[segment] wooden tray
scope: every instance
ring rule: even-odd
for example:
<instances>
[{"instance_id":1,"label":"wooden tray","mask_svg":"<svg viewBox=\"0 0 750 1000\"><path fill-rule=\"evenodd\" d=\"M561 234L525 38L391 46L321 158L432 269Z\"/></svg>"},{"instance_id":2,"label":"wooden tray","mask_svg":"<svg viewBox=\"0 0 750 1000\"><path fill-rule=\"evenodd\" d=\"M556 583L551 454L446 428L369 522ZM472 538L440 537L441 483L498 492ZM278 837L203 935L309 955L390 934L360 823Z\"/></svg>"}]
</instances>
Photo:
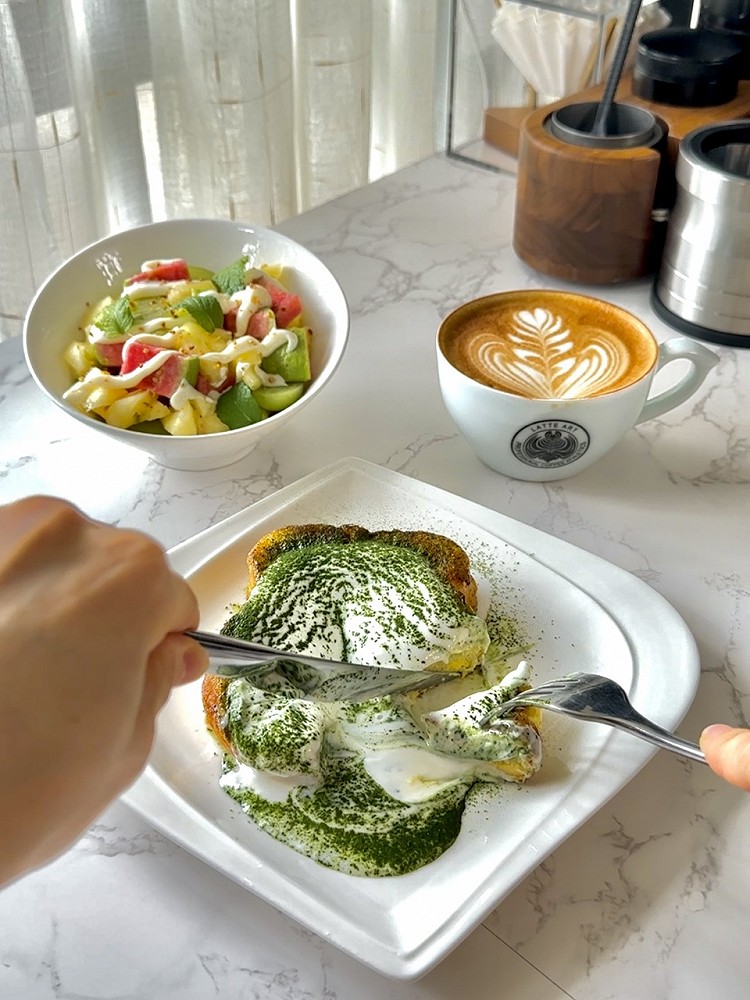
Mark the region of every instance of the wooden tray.
<instances>
[{"instance_id":1,"label":"wooden tray","mask_svg":"<svg viewBox=\"0 0 750 1000\"><path fill-rule=\"evenodd\" d=\"M622 78L615 100L629 103L650 110L667 124L669 131L669 153L675 162L680 143L687 134L699 126L740 118L750 117L750 80L740 80L737 97L730 102L714 107L695 108L677 107L646 100L632 95L632 73ZM528 114L537 109L520 107L485 109L483 135L485 141L512 156L517 156L521 124ZM550 111L567 104L599 100L603 91L603 85L598 85L548 106Z\"/></svg>"}]
</instances>

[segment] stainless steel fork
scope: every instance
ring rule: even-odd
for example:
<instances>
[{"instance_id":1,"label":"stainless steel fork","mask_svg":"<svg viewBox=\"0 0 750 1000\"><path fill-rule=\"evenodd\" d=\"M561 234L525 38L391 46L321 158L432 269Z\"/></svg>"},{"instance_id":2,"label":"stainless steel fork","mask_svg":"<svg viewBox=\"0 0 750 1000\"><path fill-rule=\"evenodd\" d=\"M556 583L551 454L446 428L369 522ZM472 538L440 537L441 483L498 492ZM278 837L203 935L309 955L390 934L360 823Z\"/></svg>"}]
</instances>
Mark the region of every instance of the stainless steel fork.
<instances>
[{"instance_id":1,"label":"stainless steel fork","mask_svg":"<svg viewBox=\"0 0 750 1000\"><path fill-rule=\"evenodd\" d=\"M548 682L521 693L489 712L480 722L480 728L488 728L495 720L504 716L515 707L530 706L546 709L589 721L599 722L625 731L659 747L706 764L705 756L697 744L684 740L653 723L635 710L622 687L613 680L596 674L575 673Z\"/></svg>"}]
</instances>

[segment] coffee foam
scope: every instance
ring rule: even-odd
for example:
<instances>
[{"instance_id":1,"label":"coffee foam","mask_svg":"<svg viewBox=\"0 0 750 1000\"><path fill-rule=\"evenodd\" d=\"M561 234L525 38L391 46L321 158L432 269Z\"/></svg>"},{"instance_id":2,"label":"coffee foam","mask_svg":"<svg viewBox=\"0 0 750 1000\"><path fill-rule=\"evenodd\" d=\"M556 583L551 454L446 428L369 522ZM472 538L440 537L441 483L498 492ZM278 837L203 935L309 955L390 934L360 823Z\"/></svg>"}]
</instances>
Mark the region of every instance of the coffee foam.
<instances>
[{"instance_id":1,"label":"coffee foam","mask_svg":"<svg viewBox=\"0 0 750 1000\"><path fill-rule=\"evenodd\" d=\"M525 398L570 399L602 395L636 382L650 371L657 359L658 347L648 329L635 317L603 301L567 292L529 292L502 293L472 302L458 309L445 320L440 331L440 347L449 362L475 381Z\"/></svg>"}]
</instances>

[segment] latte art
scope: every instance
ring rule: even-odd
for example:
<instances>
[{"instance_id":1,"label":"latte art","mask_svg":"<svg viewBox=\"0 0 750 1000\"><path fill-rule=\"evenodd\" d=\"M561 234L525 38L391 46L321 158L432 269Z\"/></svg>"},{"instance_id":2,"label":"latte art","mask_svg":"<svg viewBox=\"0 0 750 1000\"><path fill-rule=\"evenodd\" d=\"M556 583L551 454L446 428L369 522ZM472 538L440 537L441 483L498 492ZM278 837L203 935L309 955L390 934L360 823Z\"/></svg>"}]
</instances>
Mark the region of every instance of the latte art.
<instances>
[{"instance_id":1,"label":"latte art","mask_svg":"<svg viewBox=\"0 0 750 1000\"><path fill-rule=\"evenodd\" d=\"M470 305L464 316L460 309L445 323L441 336L441 348L449 362L471 378L493 388L531 399L577 399L602 395L637 381L651 369L656 359L656 345L648 331L642 332L635 317L624 319L622 311L604 302L597 302L595 309L587 297L561 292L546 292L538 294L536 302L529 303L530 294L499 296L500 304L489 298Z\"/></svg>"},{"instance_id":2,"label":"latte art","mask_svg":"<svg viewBox=\"0 0 750 1000\"><path fill-rule=\"evenodd\" d=\"M492 329L478 329L467 341L467 351L476 356L478 364L500 387L523 396L546 398L577 398L602 392L626 372L630 359L626 346L606 329L594 327L579 331L575 340L562 317L542 308L518 311L507 319L502 340Z\"/></svg>"}]
</instances>

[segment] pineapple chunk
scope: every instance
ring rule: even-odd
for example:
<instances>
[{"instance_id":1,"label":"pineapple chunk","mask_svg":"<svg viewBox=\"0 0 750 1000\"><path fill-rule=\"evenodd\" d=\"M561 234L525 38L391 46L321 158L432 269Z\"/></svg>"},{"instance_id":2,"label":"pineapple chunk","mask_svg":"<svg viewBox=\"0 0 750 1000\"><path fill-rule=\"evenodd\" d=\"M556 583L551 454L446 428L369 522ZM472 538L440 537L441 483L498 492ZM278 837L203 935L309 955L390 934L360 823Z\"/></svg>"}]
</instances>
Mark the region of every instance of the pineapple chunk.
<instances>
[{"instance_id":1,"label":"pineapple chunk","mask_svg":"<svg viewBox=\"0 0 750 1000\"><path fill-rule=\"evenodd\" d=\"M170 305L175 305L184 299L197 294L203 291L216 291L212 281L208 280L192 280L177 283L170 289L167 295L167 300Z\"/></svg>"},{"instance_id":2,"label":"pineapple chunk","mask_svg":"<svg viewBox=\"0 0 750 1000\"><path fill-rule=\"evenodd\" d=\"M170 413L163 418L163 426L172 436L181 436L194 435L198 433L198 429L194 410L189 401L180 409Z\"/></svg>"},{"instance_id":3,"label":"pineapple chunk","mask_svg":"<svg viewBox=\"0 0 750 1000\"><path fill-rule=\"evenodd\" d=\"M175 347L186 353L200 355L212 352L220 352L226 347L229 340L228 336L219 332L210 333L205 330L195 321L191 319L185 319L173 332L175 336Z\"/></svg>"},{"instance_id":4,"label":"pineapple chunk","mask_svg":"<svg viewBox=\"0 0 750 1000\"><path fill-rule=\"evenodd\" d=\"M205 434L227 431L229 428L217 415L215 411L211 411L200 417L198 425L198 433Z\"/></svg>"},{"instance_id":5,"label":"pineapple chunk","mask_svg":"<svg viewBox=\"0 0 750 1000\"><path fill-rule=\"evenodd\" d=\"M197 421L202 417L211 413L215 412L215 402L211 399L201 393L196 392L190 397L189 402L193 409Z\"/></svg>"},{"instance_id":6,"label":"pineapple chunk","mask_svg":"<svg viewBox=\"0 0 750 1000\"><path fill-rule=\"evenodd\" d=\"M284 266L281 264L264 264L259 268L267 275L275 280L281 282L283 285L283 280Z\"/></svg>"},{"instance_id":7,"label":"pineapple chunk","mask_svg":"<svg viewBox=\"0 0 750 1000\"><path fill-rule=\"evenodd\" d=\"M87 342L79 341L72 341L65 350L63 357L66 363L72 371L78 378L82 378L87 372L98 365L96 352L93 346Z\"/></svg>"},{"instance_id":8,"label":"pineapple chunk","mask_svg":"<svg viewBox=\"0 0 750 1000\"><path fill-rule=\"evenodd\" d=\"M228 365L218 361L201 357L199 360L199 368L200 372L213 387L219 385L226 379L228 372Z\"/></svg>"},{"instance_id":9,"label":"pineapple chunk","mask_svg":"<svg viewBox=\"0 0 750 1000\"><path fill-rule=\"evenodd\" d=\"M168 407L159 401L155 394L148 390L139 390L128 394L123 398L119 399L112 403L102 415L108 425L124 429L144 421L164 418L168 416L170 412Z\"/></svg>"},{"instance_id":10,"label":"pineapple chunk","mask_svg":"<svg viewBox=\"0 0 750 1000\"><path fill-rule=\"evenodd\" d=\"M128 394L128 390L120 386L112 385L95 385L90 391L88 396L84 402L84 410L88 412L95 412L102 416L106 410L116 402L125 398Z\"/></svg>"},{"instance_id":11,"label":"pineapple chunk","mask_svg":"<svg viewBox=\"0 0 750 1000\"><path fill-rule=\"evenodd\" d=\"M261 378L257 375L256 365L240 362L238 362L236 368L237 381L242 380L252 391L258 388L262 385Z\"/></svg>"}]
</instances>

